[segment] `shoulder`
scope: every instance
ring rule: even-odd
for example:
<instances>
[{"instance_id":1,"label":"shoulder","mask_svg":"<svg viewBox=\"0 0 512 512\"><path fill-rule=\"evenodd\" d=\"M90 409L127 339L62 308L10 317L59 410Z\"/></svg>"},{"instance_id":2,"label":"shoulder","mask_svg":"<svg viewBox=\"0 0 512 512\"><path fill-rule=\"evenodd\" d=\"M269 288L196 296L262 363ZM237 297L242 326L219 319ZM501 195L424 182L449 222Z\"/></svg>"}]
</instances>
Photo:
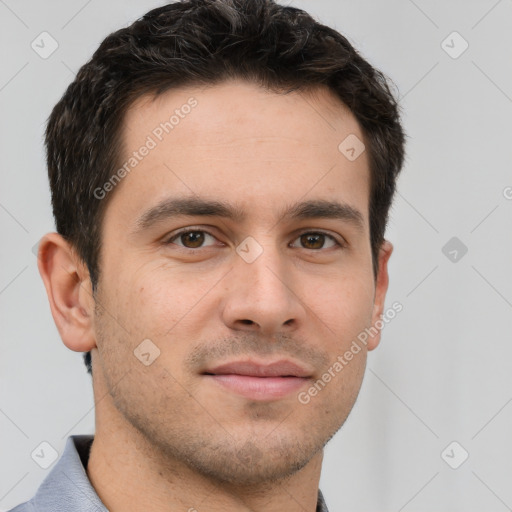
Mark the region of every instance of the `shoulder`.
<instances>
[{"instance_id":1,"label":"shoulder","mask_svg":"<svg viewBox=\"0 0 512 512\"><path fill-rule=\"evenodd\" d=\"M31 499L30 501L23 503L8 511L9 512L35 512L36 508L35 510L34 506Z\"/></svg>"},{"instance_id":2,"label":"shoulder","mask_svg":"<svg viewBox=\"0 0 512 512\"><path fill-rule=\"evenodd\" d=\"M88 461L90 446L95 436L85 436L76 435L68 437L63 453L40 485L32 499L13 508L8 512L82 512L99 511L104 512L106 509L97 495L89 480L85 469Z\"/></svg>"}]
</instances>

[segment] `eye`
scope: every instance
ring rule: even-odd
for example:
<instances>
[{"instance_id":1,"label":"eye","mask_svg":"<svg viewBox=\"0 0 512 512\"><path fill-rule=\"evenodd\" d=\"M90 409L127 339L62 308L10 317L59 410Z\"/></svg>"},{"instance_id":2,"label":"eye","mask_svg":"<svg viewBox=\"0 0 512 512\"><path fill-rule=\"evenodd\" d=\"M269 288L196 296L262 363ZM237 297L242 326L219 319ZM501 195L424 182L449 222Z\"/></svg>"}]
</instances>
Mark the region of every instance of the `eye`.
<instances>
[{"instance_id":1,"label":"eye","mask_svg":"<svg viewBox=\"0 0 512 512\"><path fill-rule=\"evenodd\" d=\"M182 231L176 234L171 238L169 239L167 243L172 243L181 247L191 249L195 249L207 246L215 245L211 243L204 244L209 241L213 242L216 240L214 236L207 232L203 230L189 230L185 231Z\"/></svg>"},{"instance_id":2,"label":"eye","mask_svg":"<svg viewBox=\"0 0 512 512\"><path fill-rule=\"evenodd\" d=\"M336 246L342 246L333 236L320 232L307 232L300 235L296 240L300 243L302 248L313 250L317 250L335 247ZM295 242L289 245L292 247L298 247Z\"/></svg>"}]
</instances>

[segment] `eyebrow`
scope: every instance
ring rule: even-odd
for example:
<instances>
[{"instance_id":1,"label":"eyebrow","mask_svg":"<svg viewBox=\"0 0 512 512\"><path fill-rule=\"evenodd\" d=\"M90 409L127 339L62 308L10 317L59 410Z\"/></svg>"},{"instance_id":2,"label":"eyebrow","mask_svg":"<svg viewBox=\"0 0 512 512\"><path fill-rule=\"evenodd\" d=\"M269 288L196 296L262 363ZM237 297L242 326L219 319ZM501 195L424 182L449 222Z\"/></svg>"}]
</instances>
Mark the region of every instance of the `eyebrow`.
<instances>
[{"instance_id":1,"label":"eyebrow","mask_svg":"<svg viewBox=\"0 0 512 512\"><path fill-rule=\"evenodd\" d=\"M365 223L363 214L355 208L347 204L336 201L320 200L311 200L298 203L287 208L282 213L280 218L294 220L323 219L331 219L344 221L350 223L360 232L364 232Z\"/></svg>"},{"instance_id":2,"label":"eyebrow","mask_svg":"<svg viewBox=\"0 0 512 512\"><path fill-rule=\"evenodd\" d=\"M190 197L186 198L167 198L147 210L137 219L136 223L138 230L145 230L157 223L166 219L180 216L220 217L236 221L242 221L245 216L244 212L228 203L203 199L195 197Z\"/></svg>"},{"instance_id":3,"label":"eyebrow","mask_svg":"<svg viewBox=\"0 0 512 512\"><path fill-rule=\"evenodd\" d=\"M136 221L136 231L143 231L162 221L179 216L202 217L217 217L239 222L243 221L246 217L246 213L239 207L226 202L195 197L187 197L185 198L167 198L142 213ZM331 219L340 220L350 223L359 231L363 232L365 223L362 213L352 206L337 201L319 200L308 200L284 208L279 216L279 221L286 220Z\"/></svg>"}]
</instances>

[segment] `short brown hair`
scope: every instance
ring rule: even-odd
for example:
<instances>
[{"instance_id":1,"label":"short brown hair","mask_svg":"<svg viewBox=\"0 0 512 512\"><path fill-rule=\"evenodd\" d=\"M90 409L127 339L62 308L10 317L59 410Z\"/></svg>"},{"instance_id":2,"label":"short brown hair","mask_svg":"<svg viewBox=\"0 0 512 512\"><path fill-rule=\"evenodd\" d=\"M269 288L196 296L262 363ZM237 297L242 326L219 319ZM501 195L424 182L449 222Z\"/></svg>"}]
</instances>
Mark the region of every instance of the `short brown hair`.
<instances>
[{"instance_id":1,"label":"short brown hair","mask_svg":"<svg viewBox=\"0 0 512 512\"><path fill-rule=\"evenodd\" d=\"M369 156L371 176L369 218L374 275L377 275L379 250L382 243L398 175L404 161L404 135L400 122L398 105L391 92L386 77L362 58L342 34L319 23L303 10L279 5L272 0L183 0L152 10L128 27L114 32L103 41L89 62L82 67L50 115L46 132L47 163L57 231L68 240L86 264L95 290L100 274L99 264L102 220L109 197L99 200L93 193L112 177L119 164L121 125L126 109L143 94L159 95L167 90L181 86L215 84L234 78L244 79L276 92L301 91L325 84L350 109L362 128ZM85 354L86 367L91 374L90 352Z\"/></svg>"}]
</instances>

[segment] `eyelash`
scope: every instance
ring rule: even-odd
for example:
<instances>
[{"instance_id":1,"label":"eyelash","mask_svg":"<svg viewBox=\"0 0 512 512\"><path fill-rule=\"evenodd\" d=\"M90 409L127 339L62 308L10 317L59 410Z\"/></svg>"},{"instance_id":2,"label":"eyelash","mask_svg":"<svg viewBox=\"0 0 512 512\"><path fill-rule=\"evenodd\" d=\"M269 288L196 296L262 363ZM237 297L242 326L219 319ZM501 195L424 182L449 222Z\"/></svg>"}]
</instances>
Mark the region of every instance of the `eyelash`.
<instances>
[{"instance_id":1,"label":"eyelash","mask_svg":"<svg viewBox=\"0 0 512 512\"><path fill-rule=\"evenodd\" d=\"M346 248L346 243L342 242L338 240L332 235L321 230L306 230L297 234L294 241L306 234L320 234L331 240L336 246L340 249ZM207 230L197 228L197 229L188 227L172 235L172 237L166 240L165 244L172 244L174 240L178 239L181 235L189 233L196 233L198 232L207 234L211 236L216 239L215 235ZM179 246L177 246L183 249L190 252L199 250L207 248L207 247L190 248ZM321 248L322 249L308 249L313 252L319 252L327 249Z\"/></svg>"}]
</instances>

